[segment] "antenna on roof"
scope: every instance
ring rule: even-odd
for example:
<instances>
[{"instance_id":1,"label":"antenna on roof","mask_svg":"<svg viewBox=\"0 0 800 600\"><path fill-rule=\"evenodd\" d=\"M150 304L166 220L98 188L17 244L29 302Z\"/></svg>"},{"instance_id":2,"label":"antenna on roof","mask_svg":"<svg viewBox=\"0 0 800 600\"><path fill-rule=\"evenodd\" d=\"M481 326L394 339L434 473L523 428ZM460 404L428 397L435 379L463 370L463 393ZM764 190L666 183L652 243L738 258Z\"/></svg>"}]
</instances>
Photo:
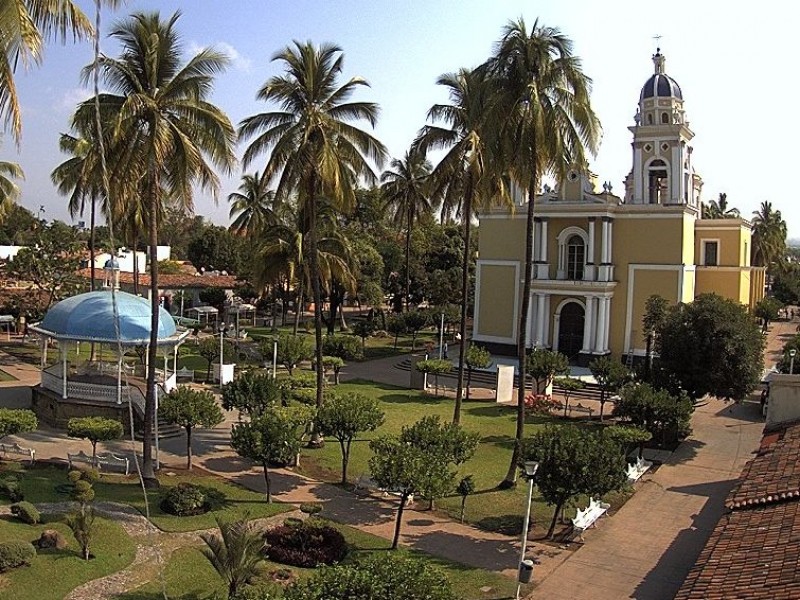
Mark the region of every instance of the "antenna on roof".
<instances>
[{"instance_id":1,"label":"antenna on roof","mask_svg":"<svg viewBox=\"0 0 800 600\"><path fill-rule=\"evenodd\" d=\"M660 53L660 39L664 36L658 35L656 35L652 37L654 38L652 39L656 40L657 47L656 50L656 54Z\"/></svg>"}]
</instances>

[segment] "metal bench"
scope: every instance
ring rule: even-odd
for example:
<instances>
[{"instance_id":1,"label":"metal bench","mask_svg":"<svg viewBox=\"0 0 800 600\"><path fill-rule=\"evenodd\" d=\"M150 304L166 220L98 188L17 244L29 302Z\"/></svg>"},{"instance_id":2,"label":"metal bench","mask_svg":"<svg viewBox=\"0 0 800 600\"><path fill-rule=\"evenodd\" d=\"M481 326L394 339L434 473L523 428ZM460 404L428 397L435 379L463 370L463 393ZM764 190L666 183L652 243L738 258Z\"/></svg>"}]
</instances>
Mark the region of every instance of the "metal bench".
<instances>
[{"instance_id":1,"label":"metal bench","mask_svg":"<svg viewBox=\"0 0 800 600\"><path fill-rule=\"evenodd\" d=\"M193 382L194 380L194 370L184 367L185 368L178 369L175 373L176 379L180 379L187 380Z\"/></svg>"},{"instance_id":2,"label":"metal bench","mask_svg":"<svg viewBox=\"0 0 800 600\"><path fill-rule=\"evenodd\" d=\"M90 467L94 467L95 463L93 458L81 451L76 454L67 454L67 459L70 470L78 467L76 466L81 464L86 465Z\"/></svg>"},{"instance_id":3,"label":"metal bench","mask_svg":"<svg viewBox=\"0 0 800 600\"><path fill-rule=\"evenodd\" d=\"M0 453L3 453L4 458L8 458L8 454L23 456L25 456L29 458L31 464L33 464L35 460L35 449L21 446L17 442L12 444L0 444Z\"/></svg>"}]
</instances>

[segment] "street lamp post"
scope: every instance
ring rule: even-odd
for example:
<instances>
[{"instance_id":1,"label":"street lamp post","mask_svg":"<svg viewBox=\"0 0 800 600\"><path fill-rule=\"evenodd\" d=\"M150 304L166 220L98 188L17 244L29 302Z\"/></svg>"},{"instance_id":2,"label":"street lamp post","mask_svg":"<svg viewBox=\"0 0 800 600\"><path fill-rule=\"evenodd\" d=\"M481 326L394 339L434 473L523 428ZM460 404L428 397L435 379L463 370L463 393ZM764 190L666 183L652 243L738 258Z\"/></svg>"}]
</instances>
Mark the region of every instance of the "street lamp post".
<instances>
[{"instance_id":1,"label":"street lamp post","mask_svg":"<svg viewBox=\"0 0 800 600\"><path fill-rule=\"evenodd\" d=\"M522 583L528 583L530 579L529 569L531 565L526 564L525 557L527 546L527 541L531 510L531 505L534 479L539 467L539 463L535 461L526 461L524 464L525 475L528 480L528 492L526 510L522 532L522 540L520 558L518 568L518 584L516 592L516 600L519 600ZM528 567L524 573L522 567Z\"/></svg>"},{"instance_id":2,"label":"street lamp post","mask_svg":"<svg viewBox=\"0 0 800 600\"><path fill-rule=\"evenodd\" d=\"M224 360L223 352L224 348L225 322L219 322L220 339L220 343L219 366L219 380L221 386L223 374L222 376Z\"/></svg>"},{"instance_id":3,"label":"street lamp post","mask_svg":"<svg viewBox=\"0 0 800 600\"><path fill-rule=\"evenodd\" d=\"M790 374L793 374L793 370L794 360L797 353L796 349L790 349L789 353L790 359Z\"/></svg>"}]
</instances>

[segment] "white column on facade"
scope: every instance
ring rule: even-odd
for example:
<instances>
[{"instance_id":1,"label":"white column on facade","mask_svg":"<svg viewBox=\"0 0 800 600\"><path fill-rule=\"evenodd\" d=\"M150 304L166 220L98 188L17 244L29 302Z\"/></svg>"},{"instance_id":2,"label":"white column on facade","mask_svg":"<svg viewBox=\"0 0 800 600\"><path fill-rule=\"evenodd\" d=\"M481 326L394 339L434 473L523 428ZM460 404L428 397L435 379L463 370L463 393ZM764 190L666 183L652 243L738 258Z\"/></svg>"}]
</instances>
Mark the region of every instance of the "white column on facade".
<instances>
[{"instance_id":1,"label":"white column on facade","mask_svg":"<svg viewBox=\"0 0 800 600\"><path fill-rule=\"evenodd\" d=\"M614 261L612 261L613 239L613 220L609 220L607 223L608 237L607 248L607 252L606 263L610 264Z\"/></svg>"},{"instance_id":2,"label":"white column on facade","mask_svg":"<svg viewBox=\"0 0 800 600\"><path fill-rule=\"evenodd\" d=\"M548 223L546 219L542 219L540 226L540 241L541 245L540 254L540 259L543 263L547 263L548 259L547 245L548 231Z\"/></svg>"},{"instance_id":3,"label":"white column on facade","mask_svg":"<svg viewBox=\"0 0 800 600\"><path fill-rule=\"evenodd\" d=\"M540 347L542 344L545 320L545 295L536 293L537 306L536 313L536 318L537 324L535 334L535 343L536 347Z\"/></svg>"},{"instance_id":4,"label":"white column on facade","mask_svg":"<svg viewBox=\"0 0 800 600\"><path fill-rule=\"evenodd\" d=\"M600 260L601 264L607 263L608 241L608 221L604 220L602 221L601 234L601 253Z\"/></svg>"},{"instance_id":5,"label":"white column on facade","mask_svg":"<svg viewBox=\"0 0 800 600\"><path fill-rule=\"evenodd\" d=\"M534 238L533 255L533 259L535 263L540 261L540 250L541 228L541 221L535 219L534 224Z\"/></svg>"},{"instance_id":6,"label":"white column on facade","mask_svg":"<svg viewBox=\"0 0 800 600\"><path fill-rule=\"evenodd\" d=\"M542 337L543 345L549 346L548 342L550 338L551 308L550 302L551 298L550 294L546 294L544 302L544 324L543 333Z\"/></svg>"},{"instance_id":7,"label":"white column on facade","mask_svg":"<svg viewBox=\"0 0 800 600\"><path fill-rule=\"evenodd\" d=\"M535 340L534 334L536 322L536 306L535 297L532 293L528 308L528 319L526 336L525 341L525 346L529 347Z\"/></svg>"},{"instance_id":8,"label":"white column on facade","mask_svg":"<svg viewBox=\"0 0 800 600\"><path fill-rule=\"evenodd\" d=\"M591 348L593 309L593 296L586 296L586 306L584 318L584 327L582 348L582 352L587 353L591 352Z\"/></svg>"},{"instance_id":9,"label":"white column on facade","mask_svg":"<svg viewBox=\"0 0 800 600\"><path fill-rule=\"evenodd\" d=\"M607 328L606 317L606 306L607 298L603 297L598 298L597 324L595 338L595 353L603 353L605 349L604 344L606 328Z\"/></svg>"},{"instance_id":10,"label":"white column on facade","mask_svg":"<svg viewBox=\"0 0 800 600\"><path fill-rule=\"evenodd\" d=\"M643 171L642 166L643 160L641 147L637 146L634 150L634 155L633 178L634 182L633 189L633 203L642 203L644 198L643 183Z\"/></svg>"},{"instance_id":11,"label":"white column on facade","mask_svg":"<svg viewBox=\"0 0 800 600\"><path fill-rule=\"evenodd\" d=\"M609 347L610 321L610 316L611 298L607 297L608 298L604 298L605 302L605 324L603 338L603 350L607 351Z\"/></svg>"},{"instance_id":12,"label":"white column on facade","mask_svg":"<svg viewBox=\"0 0 800 600\"><path fill-rule=\"evenodd\" d=\"M587 260L586 258L588 264L594 264L595 260L595 224L596 220L594 218L590 218L588 224L588 237Z\"/></svg>"}]
</instances>

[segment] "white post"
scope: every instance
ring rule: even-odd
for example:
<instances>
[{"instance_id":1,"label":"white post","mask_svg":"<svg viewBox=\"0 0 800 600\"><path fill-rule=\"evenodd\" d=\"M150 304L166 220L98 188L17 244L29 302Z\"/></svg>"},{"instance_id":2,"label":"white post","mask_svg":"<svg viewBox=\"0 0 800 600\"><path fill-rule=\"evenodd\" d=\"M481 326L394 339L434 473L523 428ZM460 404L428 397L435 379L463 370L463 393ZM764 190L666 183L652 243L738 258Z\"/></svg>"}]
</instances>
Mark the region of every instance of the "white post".
<instances>
[{"instance_id":1,"label":"white post","mask_svg":"<svg viewBox=\"0 0 800 600\"><path fill-rule=\"evenodd\" d=\"M518 579L521 572L523 561L525 560L525 556L527 545L528 530L530 517L533 486L533 477L529 477L529 484L528 491L526 512L523 525L522 536L522 544L519 563L518 566ZM520 599L521 582L518 582L516 594L516 600Z\"/></svg>"},{"instance_id":2,"label":"white post","mask_svg":"<svg viewBox=\"0 0 800 600\"><path fill-rule=\"evenodd\" d=\"M276 339L273 344L273 365L272 367L273 379L277 379L277 360L278 342Z\"/></svg>"},{"instance_id":3,"label":"white post","mask_svg":"<svg viewBox=\"0 0 800 600\"><path fill-rule=\"evenodd\" d=\"M173 347L173 373L174 375L177 371L177 364L178 346L176 345L174 346Z\"/></svg>"},{"instance_id":4,"label":"white post","mask_svg":"<svg viewBox=\"0 0 800 600\"><path fill-rule=\"evenodd\" d=\"M164 360L163 382L166 386L166 382L168 377L168 357L165 351Z\"/></svg>"},{"instance_id":5,"label":"white post","mask_svg":"<svg viewBox=\"0 0 800 600\"><path fill-rule=\"evenodd\" d=\"M180 313L180 317L183 318L184 316L184 304L185 290L181 290L181 294Z\"/></svg>"},{"instance_id":6,"label":"white post","mask_svg":"<svg viewBox=\"0 0 800 600\"><path fill-rule=\"evenodd\" d=\"M41 370L44 370L46 366L47 354L48 338L43 335L40 342L41 350Z\"/></svg>"},{"instance_id":7,"label":"white post","mask_svg":"<svg viewBox=\"0 0 800 600\"><path fill-rule=\"evenodd\" d=\"M154 428L155 450L155 463L154 467L156 471L160 469L159 452L159 440L158 417L159 406L158 387L154 382L154 402L155 406L154 419Z\"/></svg>"},{"instance_id":8,"label":"white post","mask_svg":"<svg viewBox=\"0 0 800 600\"><path fill-rule=\"evenodd\" d=\"M219 326L220 328L220 344L219 367L220 365L219 372L219 380L220 386L222 383L222 367L224 363L224 358L223 354L224 346L224 322L220 322Z\"/></svg>"},{"instance_id":9,"label":"white post","mask_svg":"<svg viewBox=\"0 0 800 600\"><path fill-rule=\"evenodd\" d=\"M62 359L62 398L67 400L67 356L66 341L61 349Z\"/></svg>"},{"instance_id":10,"label":"white post","mask_svg":"<svg viewBox=\"0 0 800 600\"><path fill-rule=\"evenodd\" d=\"M445 316L443 312L441 315L440 332L439 357L440 361L443 357L443 340L444 324L444 320Z\"/></svg>"},{"instance_id":11,"label":"white post","mask_svg":"<svg viewBox=\"0 0 800 600\"><path fill-rule=\"evenodd\" d=\"M122 367L122 356L121 353L118 357L117 366L117 388L116 401L119 406L122 403L121 394L121 389Z\"/></svg>"}]
</instances>

